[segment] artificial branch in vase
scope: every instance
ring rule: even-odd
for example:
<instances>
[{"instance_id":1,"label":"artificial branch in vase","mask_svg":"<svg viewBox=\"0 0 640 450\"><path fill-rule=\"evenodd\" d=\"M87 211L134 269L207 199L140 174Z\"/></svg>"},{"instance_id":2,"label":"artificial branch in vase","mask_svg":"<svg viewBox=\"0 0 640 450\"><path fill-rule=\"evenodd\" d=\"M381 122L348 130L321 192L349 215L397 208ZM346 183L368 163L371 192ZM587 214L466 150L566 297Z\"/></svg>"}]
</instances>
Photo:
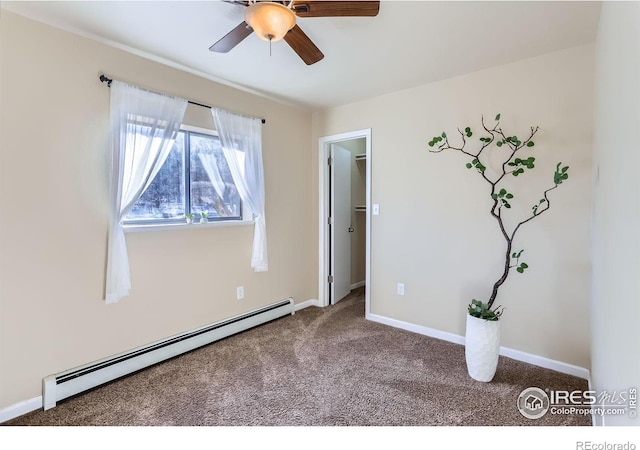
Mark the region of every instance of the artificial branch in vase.
<instances>
[{"instance_id":1,"label":"artificial branch in vase","mask_svg":"<svg viewBox=\"0 0 640 450\"><path fill-rule=\"evenodd\" d=\"M535 144L533 139L538 131L538 127L531 127L527 138L522 140L517 136L506 133L500 126L500 114L496 114L494 127L489 128L482 117L483 136L479 138L480 148L475 152L466 149L467 145L471 141L474 134L470 127L458 130L461 140L461 145L453 146L445 132L433 138L428 144L431 152L437 153L447 150L460 152L471 159L466 164L467 169L474 169L486 181L490 188L490 195L493 202L489 212L496 220L506 244L503 272L494 284L487 303L473 299L467 310L471 316L497 322L503 311L500 306L493 308L500 287L504 284L513 268L522 274L529 266L524 262L519 262L524 250L513 251L513 245L516 235L521 227L549 210L551 205L548 194L568 179L568 166L562 167L561 161L557 164L553 178L553 185L543 192L539 201L532 206L530 214L509 230L505 224L503 212L511 208L511 203L516 196L500 185L508 175L516 177L526 176L526 172L535 168L535 156L520 156L523 151L532 151ZM507 152L494 179L486 174L486 166L480 161L487 156L485 150L494 144Z\"/></svg>"}]
</instances>

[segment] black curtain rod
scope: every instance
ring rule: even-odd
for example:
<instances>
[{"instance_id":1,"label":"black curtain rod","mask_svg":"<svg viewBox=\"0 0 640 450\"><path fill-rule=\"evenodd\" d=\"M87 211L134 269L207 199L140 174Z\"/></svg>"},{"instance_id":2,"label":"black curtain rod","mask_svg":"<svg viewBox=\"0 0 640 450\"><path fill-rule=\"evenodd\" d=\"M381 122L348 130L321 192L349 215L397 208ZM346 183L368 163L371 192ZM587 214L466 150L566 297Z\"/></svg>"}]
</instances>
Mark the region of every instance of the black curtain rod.
<instances>
[{"instance_id":1,"label":"black curtain rod","mask_svg":"<svg viewBox=\"0 0 640 450\"><path fill-rule=\"evenodd\" d=\"M106 83L109 88L113 80L107 77L103 74L101 75L100 76L100 81L104 83ZM187 100L189 104L192 104L197 106L204 107L210 109L214 108L211 106L199 103L189 100ZM261 121L264 125L266 123L266 119L261 119Z\"/></svg>"}]
</instances>

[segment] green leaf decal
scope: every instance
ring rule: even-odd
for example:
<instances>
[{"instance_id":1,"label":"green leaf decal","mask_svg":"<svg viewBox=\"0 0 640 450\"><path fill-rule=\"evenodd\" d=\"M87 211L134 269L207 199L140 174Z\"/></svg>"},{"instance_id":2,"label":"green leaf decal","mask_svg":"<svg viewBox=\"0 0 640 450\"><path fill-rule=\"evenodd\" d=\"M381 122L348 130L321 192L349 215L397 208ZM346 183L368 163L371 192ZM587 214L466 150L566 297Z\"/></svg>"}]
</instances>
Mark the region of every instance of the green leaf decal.
<instances>
[{"instance_id":1,"label":"green leaf decal","mask_svg":"<svg viewBox=\"0 0 640 450\"><path fill-rule=\"evenodd\" d=\"M495 118L495 121L499 121L501 116L501 115L502 114L498 113Z\"/></svg>"}]
</instances>

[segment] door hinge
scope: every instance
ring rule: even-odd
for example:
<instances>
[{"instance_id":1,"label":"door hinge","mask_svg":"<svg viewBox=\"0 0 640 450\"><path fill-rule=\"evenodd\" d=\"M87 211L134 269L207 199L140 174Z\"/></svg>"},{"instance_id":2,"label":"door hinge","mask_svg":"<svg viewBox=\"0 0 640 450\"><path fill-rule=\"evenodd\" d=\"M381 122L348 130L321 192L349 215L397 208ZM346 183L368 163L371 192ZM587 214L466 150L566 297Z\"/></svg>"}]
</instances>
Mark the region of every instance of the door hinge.
<instances>
[{"instance_id":1,"label":"door hinge","mask_svg":"<svg viewBox=\"0 0 640 450\"><path fill-rule=\"evenodd\" d=\"M331 157L329 157L328 160L328 165L331 166L332 166L333 162L333 158Z\"/></svg>"},{"instance_id":2,"label":"door hinge","mask_svg":"<svg viewBox=\"0 0 640 450\"><path fill-rule=\"evenodd\" d=\"M333 283L334 281L334 277L333 275L329 275L328 277L328 281L329 283Z\"/></svg>"},{"instance_id":3,"label":"door hinge","mask_svg":"<svg viewBox=\"0 0 640 450\"><path fill-rule=\"evenodd\" d=\"M332 217L328 217L328 225L332 225L333 223L333 219Z\"/></svg>"}]
</instances>

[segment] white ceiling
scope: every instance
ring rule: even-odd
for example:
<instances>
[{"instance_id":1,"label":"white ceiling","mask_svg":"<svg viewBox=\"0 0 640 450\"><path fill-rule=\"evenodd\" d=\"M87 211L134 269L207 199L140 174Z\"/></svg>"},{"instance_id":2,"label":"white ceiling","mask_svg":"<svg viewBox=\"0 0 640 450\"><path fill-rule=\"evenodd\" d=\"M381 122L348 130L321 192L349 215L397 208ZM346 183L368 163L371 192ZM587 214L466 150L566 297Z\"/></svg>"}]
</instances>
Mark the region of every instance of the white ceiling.
<instances>
[{"instance_id":1,"label":"white ceiling","mask_svg":"<svg viewBox=\"0 0 640 450\"><path fill-rule=\"evenodd\" d=\"M208 48L243 20L244 7L220 1L32 1L2 2L2 8L150 57L227 84L257 92L311 109L327 108L567 48L594 42L600 10L600 2L554 1L531 2L523 1L381 1L379 16L366 18L298 18L297 23L323 52L326 58L311 66L305 65L284 41L273 43L270 56L268 43L252 34L228 54L212 53Z\"/></svg>"}]
</instances>

